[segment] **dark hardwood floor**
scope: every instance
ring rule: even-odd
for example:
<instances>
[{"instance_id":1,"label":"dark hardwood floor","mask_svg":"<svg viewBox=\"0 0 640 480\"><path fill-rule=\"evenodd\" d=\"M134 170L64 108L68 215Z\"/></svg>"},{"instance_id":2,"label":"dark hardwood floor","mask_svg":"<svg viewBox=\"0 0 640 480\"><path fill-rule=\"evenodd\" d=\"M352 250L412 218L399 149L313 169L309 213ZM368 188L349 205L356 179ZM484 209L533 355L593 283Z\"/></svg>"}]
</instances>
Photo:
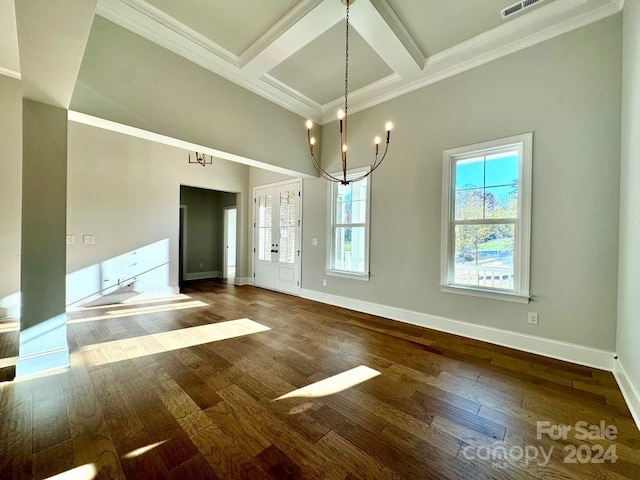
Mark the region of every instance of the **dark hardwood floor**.
<instances>
[{"instance_id":1,"label":"dark hardwood floor","mask_svg":"<svg viewBox=\"0 0 640 480\"><path fill-rule=\"evenodd\" d=\"M0 323L0 477L1 479L45 478L66 472L62 478L283 479L295 478L364 479L392 478L443 479L640 479L640 436L611 373L604 372L251 287L235 287L215 280L187 283L185 295L144 303L115 305L70 312L68 330L72 368L32 380L11 381L11 357L17 356L17 333L8 322ZM538 435L536 422L572 427L565 438L554 439L546 430ZM594 438L601 423L617 429L606 438ZM592 439L581 440L582 427L592 427Z\"/></svg>"}]
</instances>

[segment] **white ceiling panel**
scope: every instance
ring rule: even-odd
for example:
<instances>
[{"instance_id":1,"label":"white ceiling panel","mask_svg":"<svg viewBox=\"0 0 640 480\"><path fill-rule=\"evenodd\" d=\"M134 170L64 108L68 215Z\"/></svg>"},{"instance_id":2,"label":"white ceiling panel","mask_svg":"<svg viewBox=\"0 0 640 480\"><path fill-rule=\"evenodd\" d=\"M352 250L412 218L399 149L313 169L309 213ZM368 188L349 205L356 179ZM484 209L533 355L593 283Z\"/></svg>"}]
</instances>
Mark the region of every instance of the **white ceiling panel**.
<instances>
[{"instance_id":1,"label":"white ceiling panel","mask_svg":"<svg viewBox=\"0 0 640 480\"><path fill-rule=\"evenodd\" d=\"M295 0L186 0L146 0L152 5L236 55L240 55L299 2Z\"/></svg>"},{"instance_id":2,"label":"white ceiling panel","mask_svg":"<svg viewBox=\"0 0 640 480\"><path fill-rule=\"evenodd\" d=\"M388 2L413 37L425 56L429 56L443 51L477 35L499 26L507 21L529 13L533 10L549 3L554 0L545 0L514 16L507 20L502 20L501 9L516 3L516 0L388 0Z\"/></svg>"},{"instance_id":3,"label":"white ceiling panel","mask_svg":"<svg viewBox=\"0 0 640 480\"><path fill-rule=\"evenodd\" d=\"M340 22L269 72L275 78L321 104L334 100L344 94L345 30L344 22ZM349 86L351 92L394 73L368 44L361 37L351 25L350 32L350 57Z\"/></svg>"}]
</instances>

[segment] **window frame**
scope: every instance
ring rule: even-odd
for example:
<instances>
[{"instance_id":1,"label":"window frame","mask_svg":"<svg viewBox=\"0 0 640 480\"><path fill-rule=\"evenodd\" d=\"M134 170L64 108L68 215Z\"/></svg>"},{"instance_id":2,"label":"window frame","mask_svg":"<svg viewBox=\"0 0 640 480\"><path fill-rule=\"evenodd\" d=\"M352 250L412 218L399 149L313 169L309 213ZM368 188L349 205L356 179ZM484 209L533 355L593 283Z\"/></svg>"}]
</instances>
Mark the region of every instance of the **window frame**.
<instances>
[{"instance_id":1,"label":"window frame","mask_svg":"<svg viewBox=\"0 0 640 480\"><path fill-rule=\"evenodd\" d=\"M443 183L441 239L441 271L440 286L442 292L469 295L479 297L522 303L530 303L530 253L531 217L533 132L522 134L450 149L443 151ZM457 161L475 157L488 155L507 148L517 148L519 152L518 173L518 211L517 218L513 219L514 229L514 291L495 288L456 284L454 280L455 256L455 166Z\"/></svg>"},{"instance_id":2,"label":"window frame","mask_svg":"<svg viewBox=\"0 0 640 480\"><path fill-rule=\"evenodd\" d=\"M337 182L328 182L328 201L327 205L328 213L328 220L326 262L326 268L325 273L330 276L334 276L355 279L364 281L368 281L370 277L370 229L371 207L371 176L366 178L367 182L367 193L365 223L349 224L335 224L335 202L337 195L337 191L340 184ZM365 273L336 269L333 264L334 256L334 246L336 227L364 226L365 230L364 239L365 237ZM370 167L349 169L347 172L347 179L352 178L357 178L370 171ZM342 176L342 172L331 174L337 177Z\"/></svg>"}]
</instances>

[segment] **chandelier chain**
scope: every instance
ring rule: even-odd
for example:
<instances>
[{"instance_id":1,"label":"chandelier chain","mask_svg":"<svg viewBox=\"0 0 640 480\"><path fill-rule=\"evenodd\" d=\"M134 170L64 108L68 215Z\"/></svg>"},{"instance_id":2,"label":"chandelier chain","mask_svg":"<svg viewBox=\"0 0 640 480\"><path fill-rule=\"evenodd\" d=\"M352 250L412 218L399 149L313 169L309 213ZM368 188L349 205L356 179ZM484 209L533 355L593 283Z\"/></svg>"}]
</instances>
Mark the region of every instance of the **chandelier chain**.
<instances>
[{"instance_id":1,"label":"chandelier chain","mask_svg":"<svg viewBox=\"0 0 640 480\"><path fill-rule=\"evenodd\" d=\"M348 87L349 65L349 17L350 3L348 0L346 8L346 32L345 39L346 37L345 54L345 117L348 112Z\"/></svg>"}]
</instances>

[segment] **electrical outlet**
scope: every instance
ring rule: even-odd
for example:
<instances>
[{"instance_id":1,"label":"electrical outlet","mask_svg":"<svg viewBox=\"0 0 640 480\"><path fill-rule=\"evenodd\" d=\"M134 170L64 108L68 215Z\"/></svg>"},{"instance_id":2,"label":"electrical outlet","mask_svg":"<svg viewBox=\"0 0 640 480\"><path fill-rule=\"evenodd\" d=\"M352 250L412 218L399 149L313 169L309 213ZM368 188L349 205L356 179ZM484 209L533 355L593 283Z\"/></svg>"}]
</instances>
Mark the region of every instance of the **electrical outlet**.
<instances>
[{"instance_id":1,"label":"electrical outlet","mask_svg":"<svg viewBox=\"0 0 640 480\"><path fill-rule=\"evenodd\" d=\"M66 238L66 244L70 245L75 243L75 236L73 235L67 235Z\"/></svg>"},{"instance_id":2,"label":"electrical outlet","mask_svg":"<svg viewBox=\"0 0 640 480\"><path fill-rule=\"evenodd\" d=\"M201 269L204 268L204 263L200 263L200 267Z\"/></svg>"},{"instance_id":3,"label":"electrical outlet","mask_svg":"<svg viewBox=\"0 0 640 480\"><path fill-rule=\"evenodd\" d=\"M318 245L318 241L317 238L313 238L312 241L312 246L316 246Z\"/></svg>"},{"instance_id":4,"label":"electrical outlet","mask_svg":"<svg viewBox=\"0 0 640 480\"><path fill-rule=\"evenodd\" d=\"M93 244L95 243L95 239L94 235L84 235L83 238L83 243L86 244Z\"/></svg>"},{"instance_id":5,"label":"electrical outlet","mask_svg":"<svg viewBox=\"0 0 640 480\"><path fill-rule=\"evenodd\" d=\"M529 324L538 325L538 313L533 312L529 312L528 315L528 322Z\"/></svg>"},{"instance_id":6,"label":"electrical outlet","mask_svg":"<svg viewBox=\"0 0 640 480\"><path fill-rule=\"evenodd\" d=\"M322 284L325 288L327 285L327 280L325 279L322 280Z\"/></svg>"}]
</instances>

